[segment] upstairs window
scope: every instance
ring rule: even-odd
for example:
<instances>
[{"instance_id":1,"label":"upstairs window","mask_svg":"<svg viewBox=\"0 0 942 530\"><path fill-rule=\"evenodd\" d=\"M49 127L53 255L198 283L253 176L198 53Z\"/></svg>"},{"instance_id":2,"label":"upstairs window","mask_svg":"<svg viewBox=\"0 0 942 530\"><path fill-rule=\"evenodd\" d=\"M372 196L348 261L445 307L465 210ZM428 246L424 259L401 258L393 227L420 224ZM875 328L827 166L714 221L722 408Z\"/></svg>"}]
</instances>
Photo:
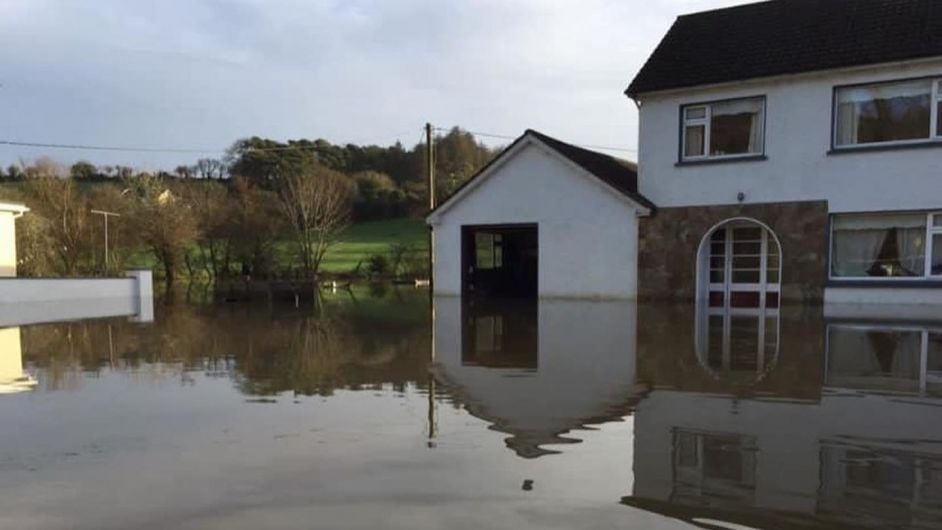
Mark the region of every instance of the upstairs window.
<instances>
[{"instance_id":1,"label":"upstairs window","mask_svg":"<svg viewBox=\"0 0 942 530\"><path fill-rule=\"evenodd\" d=\"M921 79L838 88L835 93L834 142L835 147L842 148L879 144L902 144L942 138L942 124L938 118L942 109L942 84L939 80Z\"/></svg>"},{"instance_id":2,"label":"upstairs window","mask_svg":"<svg viewBox=\"0 0 942 530\"><path fill-rule=\"evenodd\" d=\"M683 129L682 133L681 160L688 161L761 155L763 151L765 118L765 97L756 97L704 104L689 105L682 107Z\"/></svg>"}]
</instances>

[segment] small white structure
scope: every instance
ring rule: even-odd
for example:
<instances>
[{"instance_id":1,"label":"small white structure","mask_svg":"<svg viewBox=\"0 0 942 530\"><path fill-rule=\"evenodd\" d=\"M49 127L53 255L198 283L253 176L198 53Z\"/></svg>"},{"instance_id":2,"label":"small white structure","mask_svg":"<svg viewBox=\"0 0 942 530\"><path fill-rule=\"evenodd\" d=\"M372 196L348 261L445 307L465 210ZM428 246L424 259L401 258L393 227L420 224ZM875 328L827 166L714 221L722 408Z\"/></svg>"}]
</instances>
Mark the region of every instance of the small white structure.
<instances>
[{"instance_id":1,"label":"small white structure","mask_svg":"<svg viewBox=\"0 0 942 530\"><path fill-rule=\"evenodd\" d=\"M637 192L637 172L634 164L562 142L529 129L501 154L427 217L433 231L434 288L437 295L468 295L478 293L497 295L583 298L634 299L637 293L637 264L638 218L650 214L655 206Z\"/></svg>"},{"instance_id":2,"label":"small white structure","mask_svg":"<svg viewBox=\"0 0 942 530\"><path fill-rule=\"evenodd\" d=\"M0 202L0 277L11 277L16 276L16 266L17 262L15 220L30 210L22 204L7 202Z\"/></svg>"}]
</instances>

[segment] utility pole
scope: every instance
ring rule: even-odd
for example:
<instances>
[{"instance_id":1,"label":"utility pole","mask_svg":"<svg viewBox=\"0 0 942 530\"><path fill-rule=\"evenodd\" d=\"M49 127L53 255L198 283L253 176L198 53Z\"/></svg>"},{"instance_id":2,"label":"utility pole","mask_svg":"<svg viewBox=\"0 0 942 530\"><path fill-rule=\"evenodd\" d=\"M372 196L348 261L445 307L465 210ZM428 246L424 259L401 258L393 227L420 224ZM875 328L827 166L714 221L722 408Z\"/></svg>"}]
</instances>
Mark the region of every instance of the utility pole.
<instances>
[{"instance_id":1,"label":"utility pole","mask_svg":"<svg viewBox=\"0 0 942 530\"><path fill-rule=\"evenodd\" d=\"M120 214L112 212L92 209L90 213L102 215L104 219L104 256L105 274L107 275L110 269L109 266L109 217L120 217Z\"/></svg>"},{"instance_id":2,"label":"utility pole","mask_svg":"<svg viewBox=\"0 0 942 530\"><path fill-rule=\"evenodd\" d=\"M433 127L431 123L426 123L425 127L426 139L427 184L428 196L429 212L433 211L436 206L435 171L435 165L433 139ZM430 224L429 228L428 245L428 258L429 290L431 294L434 288L433 279L434 256L433 249L433 229Z\"/></svg>"},{"instance_id":3,"label":"utility pole","mask_svg":"<svg viewBox=\"0 0 942 530\"><path fill-rule=\"evenodd\" d=\"M434 209L436 204L434 169L433 129L433 126L428 122L425 127L426 135L426 149L427 171L427 179L429 206L430 211Z\"/></svg>"}]
</instances>

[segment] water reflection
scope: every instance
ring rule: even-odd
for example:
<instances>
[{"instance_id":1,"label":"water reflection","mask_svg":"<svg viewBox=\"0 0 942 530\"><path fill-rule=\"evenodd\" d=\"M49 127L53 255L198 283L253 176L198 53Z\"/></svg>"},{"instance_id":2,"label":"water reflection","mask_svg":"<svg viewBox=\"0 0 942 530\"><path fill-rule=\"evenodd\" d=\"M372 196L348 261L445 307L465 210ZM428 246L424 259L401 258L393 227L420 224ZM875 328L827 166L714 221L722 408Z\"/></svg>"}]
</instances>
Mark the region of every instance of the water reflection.
<instances>
[{"instance_id":1,"label":"water reflection","mask_svg":"<svg viewBox=\"0 0 942 530\"><path fill-rule=\"evenodd\" d=\"M780 308L717 308L709 307L705 304L697 309L696 349L700 362L718 378L739 378L747 382L763 378L775 366L779 349L779 326Z\"/></svg>"},{"instance_id":2,"label":"water reflection","mask_svg":"<svg viewBox=\"0 0 942 530\"><path fill-rule=\"evenodd\" d=\"M19 327L11 327L9 328L0 328L0 394L13 394L32 390L37 384L34 378L24 371Z\"/></svg>"},{"instance_id":3,"label":"water reflection","mask_svg":"<svg viewBox=\"0 0 942 530\"><path fill-rule=\"evenodd\" d=\"M435 299L434 348L436 378L455 393L471 414L492 424L492 428L509 435L505 444L521 457L532 458L557 452L552 445L579 443L578 438L567 435L570 431L594 424L616 421L626 415L635 400L635 337L636 305L628 302L596 302L552 300L467 302L454 298Z\"/></svg>"},{"instance_id":4,"label":"water reflection","mask_svg":"<svg viewBox=\"0 0 942 530\"><path fill-rule=\"evenodd\" d=\"M682 521L709 529L737 524L755 528L942 528L942 322L880 318L824 318L820 307L720 311L684 305L638 305L620 302L435 300L431 320L426 293L392 290L333 294L302 308L244 304L199 305L166 298L158 305L155 323L144 325L117 318L0 330L0 382L31 372L39 386L27 396L0 399L0 434L0 526L70 528L200 526L252 528L274 526L441 528L461 519L476 527L607 527L676 528ZM390 520L390 505L419 516ZM119 496L118 503L97 503L104 495Z\"/></svg>"},{"instance_id":5,"label":"water reflection","mask_svg":"<svg viewBox=\"0 0 942 530\"><path fill-rule=\"evenodd\" d=\"M780 317L781 334L775 363L762 370L763 351L769 349L767 315L751 315L753 321L740 323L748 340L732 340L740 315L704 314L695 315L697 340L693 352L667 337L679 333L658 323L684 313L676 308L649 308L640 315L639 379L655 388L635 409L634 487L623 503L709 527L704 521L720 520L757 528L805 527L892 528L937 528L942 526L942 422L938 421L942 401L939 387L942 364L942 324L883 321L827 321L806 309L784 308ZM722 344L722 357L703 348L715 338Z\"/></svg>"}]
</instances>

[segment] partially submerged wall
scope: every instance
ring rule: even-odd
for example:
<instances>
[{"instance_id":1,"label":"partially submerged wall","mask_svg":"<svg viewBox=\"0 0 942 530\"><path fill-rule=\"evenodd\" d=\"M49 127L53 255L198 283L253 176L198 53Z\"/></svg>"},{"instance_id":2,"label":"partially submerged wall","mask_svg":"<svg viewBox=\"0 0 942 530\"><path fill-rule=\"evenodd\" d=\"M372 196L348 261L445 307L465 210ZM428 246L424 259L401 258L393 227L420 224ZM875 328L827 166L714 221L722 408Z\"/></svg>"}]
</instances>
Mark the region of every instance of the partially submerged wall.
<instances>
[{"instance_id":1,"label":"partially submerged wall","mask_svg":"<svg viewBox=\"0 0 942 530\"><path fill-rule=\"evenodd\" d=\"M9 278L0 278L0 326L21 325L44 322L114 316L131 316L142 321L153 320L153 307L152 272L148 270L128 270L126 278L60 278L55 279Z\"/></svg>"}]
</instances>

